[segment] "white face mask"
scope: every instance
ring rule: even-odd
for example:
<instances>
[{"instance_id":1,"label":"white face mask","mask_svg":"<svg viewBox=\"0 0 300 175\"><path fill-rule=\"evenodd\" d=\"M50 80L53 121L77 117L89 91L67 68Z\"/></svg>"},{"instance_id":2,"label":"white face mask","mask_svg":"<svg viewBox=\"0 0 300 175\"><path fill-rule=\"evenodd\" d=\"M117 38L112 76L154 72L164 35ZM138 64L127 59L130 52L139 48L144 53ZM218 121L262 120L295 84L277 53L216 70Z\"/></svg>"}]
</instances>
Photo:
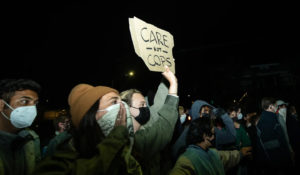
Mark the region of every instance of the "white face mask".
<instances>
[{"instance_id":1,"label":"white face mask","mask_svg":"<svg viewBox=\"0 0 300 175\"><path fill-rule=\"evenodd\" d=\"M37 115L37 110L35 105L31 106L24 106L18 107L15 109L14 109L7 103L3 100L3 101L12 111L9 118L2 112L1 112L3 116L9 120L11 120L10 121L14 127L19 128L25 128L31 126L34 120Z\"/></svg>"},{"instance_id":2,"label":"white face mask","mask_svg":"<svg viewBox=\"0 0 300 175\"><path fill-rule=\"evenodd\" d=\"M115 125L115 122L117 118L120 108L120 103L118 103L110 106L103 110L97 110L100 111L107 111L97 122L99 125L104 135L106 136L111 132ZM127 126L129 133L130 136L133 136L134 134L132 118L130 114L129 107L125 102L121 102L124 104L126 110Z\"/></svg>"},{"instance_id":3,"label":"white face mask","mask_svg":"<svg viewBox=\"0 0 300 175\"><path fill-rule=\"evenodd\" d=\"M280 115L282 115L284 119L286 119L287 109L285 108L280 108L282 109L278 109L280 110L278 111Z\"/></svg>"},{"instance_id":4,"label":"white face mask","mask_svg":"<svg viewBox=\"0 0 300 175\"><path fill-rule=\"evenodd\" d=\"M186 120L186 114L183 114L180 116L180 120L181 124L185 122L184 121Z\"/></svg>"},{"instance_id":5,"label":"white face mask","mask_svg":"<svg viewBox=\"0 0 300 175\"><path fill-rule=\"evenodd\" d=\"M240 113L237 115L238 120L242 119L243 115L244 114Z\"/></svg>"},{"instance_id":6,"label":"white face mask","mask_svg":"<svg viewBox=\"0 0 300 175\"><path fill-rule=\"evenodd\" d=\"M250 127L252 124L249 122L247 125L247 127Z\"/></svg>"}]
</instances>

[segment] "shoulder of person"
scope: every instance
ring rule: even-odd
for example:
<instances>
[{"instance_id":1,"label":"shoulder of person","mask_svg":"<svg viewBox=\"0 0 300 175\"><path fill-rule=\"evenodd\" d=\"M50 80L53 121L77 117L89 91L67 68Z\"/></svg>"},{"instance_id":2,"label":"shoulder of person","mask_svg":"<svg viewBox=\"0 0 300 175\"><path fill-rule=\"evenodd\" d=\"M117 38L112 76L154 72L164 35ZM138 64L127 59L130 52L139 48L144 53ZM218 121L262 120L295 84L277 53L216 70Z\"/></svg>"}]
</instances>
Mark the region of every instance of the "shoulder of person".
<instances>
[{"instance_id":1,"label":"shoulder of person","mask_svg":"<svg viewBox=\"0 0 300 175\"><path fill-rule=\"evenodd\" d=\"M28 133L35 139L39 138L39 136L34 130L30 129L28 129Z\"/></svg>"},{"instance_id":2,"label":"shoulder of person","mask_svg":"<svg viewBox=\"0 0 300 175\"><path fill-rule=\"evenodd\" d=\"M20 136L25 138L26 137L30 136L34 139L38 139L39 137L39 136L34 130L27 128L26 128L22 130L17 134Z\"/></svg>"}]
</instances>

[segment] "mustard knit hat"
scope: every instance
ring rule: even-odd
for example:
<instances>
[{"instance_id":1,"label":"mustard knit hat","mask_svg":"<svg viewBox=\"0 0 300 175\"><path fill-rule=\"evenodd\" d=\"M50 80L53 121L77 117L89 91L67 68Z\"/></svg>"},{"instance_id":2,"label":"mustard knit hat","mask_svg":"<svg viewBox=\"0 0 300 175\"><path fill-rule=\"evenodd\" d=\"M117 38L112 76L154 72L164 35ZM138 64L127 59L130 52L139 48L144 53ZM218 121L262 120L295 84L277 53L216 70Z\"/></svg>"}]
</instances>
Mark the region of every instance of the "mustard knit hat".
<instances>
[{"instance_id":1,"label":"mustard knit hat","mask_svg":"<svg viewBox=\"0 0 300 175\"><path fill-rule=\"evenodd\" d=\"M112 88L104 86L97 86L95 87L88 84L77 84L71 91L68 98L68 103L70 107L70 112L72 121L75 127L78 128L80 122L83 117L96 101L100 99L101 97L110 92L115 92L118 94L120 93L116 90Z\"/></svg>"}]
</instances>

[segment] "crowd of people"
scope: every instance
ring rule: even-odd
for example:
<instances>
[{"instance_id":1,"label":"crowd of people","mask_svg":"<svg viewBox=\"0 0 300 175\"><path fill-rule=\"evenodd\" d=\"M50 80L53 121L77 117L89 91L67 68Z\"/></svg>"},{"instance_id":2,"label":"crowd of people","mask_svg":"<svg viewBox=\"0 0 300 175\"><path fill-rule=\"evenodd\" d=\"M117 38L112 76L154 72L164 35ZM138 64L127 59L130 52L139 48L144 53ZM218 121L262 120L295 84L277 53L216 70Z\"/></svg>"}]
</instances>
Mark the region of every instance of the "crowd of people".
<instances>
[{"instance_id":1,"label":"crowd of people","mask_svg":"<svg viewBox=\"0 0 300 175\"><path fill-rule=\"evenodd\" d=\"M55 132L46 145L41 145L39 134L30 127L38 114L37 106L42 87L35 81L28 79L5 79L0 81L0 175L15 175L80 174L86 175L105 174L115 175L126 174L147 174L156 175L160 174L181 175L264 175L268 174L277 175L291 174L298 171L300 146L300 123L295 106L275 97L265 97L260 100L261 111L250 111L238 105L217 107L201 99L195 100L190 107L180 105L180 97L178 93L178 84L176 76L166 66L162 79L153 97L145 97L139 89L130 89L120 92L116 89L107 86L84 84L79 84L71 89L68 98L69 109L67 114L58 116L53 121Z\"/></svg>"}]
</instances>

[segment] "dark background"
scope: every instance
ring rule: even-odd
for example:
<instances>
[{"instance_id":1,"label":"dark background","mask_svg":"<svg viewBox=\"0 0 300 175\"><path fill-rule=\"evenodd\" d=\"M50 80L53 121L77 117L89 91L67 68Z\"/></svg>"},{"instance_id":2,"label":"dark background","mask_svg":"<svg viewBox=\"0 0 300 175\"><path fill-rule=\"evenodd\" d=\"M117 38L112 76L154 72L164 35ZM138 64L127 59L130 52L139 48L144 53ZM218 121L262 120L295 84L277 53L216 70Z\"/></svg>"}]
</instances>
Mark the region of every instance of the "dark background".
<instances>
[{"instance_id":1,"label":"dark background","mask_svg":"<svg viewBox=\"0 0 300 175\"><path fill-rule=\"evenodd\" d=\"M173 35L175 45L173 52L176 64L176 74L179 84L180 104L189 107L192 101L196 99L203 99L216 105L225 106L235 101L239 101L247 91L247 96L240 102L256 110L262 96L272 96L298 105L299 71L299 10L295 1L290 2L282 1L258 1L218 0L192 2L186 1L174 2L158 1L132 1L128 2L98 1L50 1L12 2L4 6L4 15L2 19L2 52L0 73L2 78L31 78L39 82L43 87L42 102L49 108L55 109L66 108L68 95L72 87L79 83L88 83L94 85L104 85L113 87L121 91L130 88L138 88L146 95L149 90L155 91L162 77L161 73L149 71L140 58L135 54L129 31L128 18L135 16L162 29L169 31ZM136 71L134 77L127 76L130 70Z\"/></svg>"}]
</instances>

